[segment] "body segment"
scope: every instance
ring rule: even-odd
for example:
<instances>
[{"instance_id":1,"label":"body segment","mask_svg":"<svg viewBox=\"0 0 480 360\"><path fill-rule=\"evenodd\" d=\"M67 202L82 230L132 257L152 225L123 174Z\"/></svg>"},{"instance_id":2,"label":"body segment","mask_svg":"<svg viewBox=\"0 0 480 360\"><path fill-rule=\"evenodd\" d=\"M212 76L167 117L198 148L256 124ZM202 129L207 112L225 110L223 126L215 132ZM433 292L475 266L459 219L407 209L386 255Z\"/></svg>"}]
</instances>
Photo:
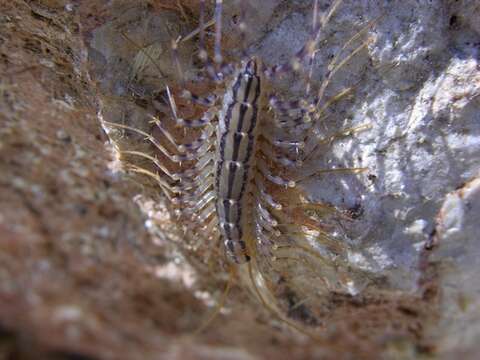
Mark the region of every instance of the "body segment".
<instances>
[{"instance_id":1,"label":"body segment","mask_svg":"<svg viewBox=\"0 0 480 360\"><path fill-rule=\"evenodd\" d=\"M232 85L224 98L223 108L219 115L219 123L217 129L218 146L215 176L216 210L219 222L220 233L228 255L230 259L237 263L248 262L250 258L247 252L247 245L245 239L245 231L248 220L247 205L250 181L252 177L258 122L258 105L261 88L260 78L255 60L249 60L234 79Z\"/></svg>"}]
</instances>

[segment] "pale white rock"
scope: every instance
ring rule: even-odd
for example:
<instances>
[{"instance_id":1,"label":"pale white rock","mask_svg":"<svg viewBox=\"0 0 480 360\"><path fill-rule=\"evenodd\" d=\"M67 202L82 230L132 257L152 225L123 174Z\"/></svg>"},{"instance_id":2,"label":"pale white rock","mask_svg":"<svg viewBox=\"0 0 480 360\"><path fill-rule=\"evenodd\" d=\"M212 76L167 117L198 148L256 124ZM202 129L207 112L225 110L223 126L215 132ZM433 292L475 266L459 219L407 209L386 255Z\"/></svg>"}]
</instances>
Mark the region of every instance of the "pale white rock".
<instances>
[{"instance_id":1,"label":"pale white rock","mask_svg":"<svg viewBox=\"0 0 480 360\"><path fill-rule=\"evenodd\" d=\"M413 235L413 236L420 237L423 235L428 223L426 220L422 219L418 219L414 221L405 229L406 234Z\"/></svg>"},{"instance_id":2,"label":"pale white rock","mask_svg":"<svg viewBox=\"0 0 480 360\"><path fill-rule=\"evenodd\" d=\"M443 264L441 276L441 285L442 289L440 326L431 331L438 336L441 352L447 354L452 354L459 349L471 352L478 350L478 339L480 335L480 280L478 273L480 266L480 246L479 225L480 203L480 177L477 177L458 190L447 195L443 203L437 219L437 229L436 248L434 252L434 259Z\"/></svg>"}]
</instances>

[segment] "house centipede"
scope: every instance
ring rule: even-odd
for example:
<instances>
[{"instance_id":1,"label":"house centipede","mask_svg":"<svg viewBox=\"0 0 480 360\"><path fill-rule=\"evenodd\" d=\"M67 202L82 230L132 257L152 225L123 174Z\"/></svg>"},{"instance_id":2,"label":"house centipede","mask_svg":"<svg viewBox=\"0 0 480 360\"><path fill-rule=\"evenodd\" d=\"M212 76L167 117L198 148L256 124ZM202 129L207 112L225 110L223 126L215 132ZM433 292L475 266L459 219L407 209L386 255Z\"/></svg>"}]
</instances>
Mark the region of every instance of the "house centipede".
<instances>
[{"instance_id":1,"label":"house centipede","mask_svg":"<svg viewBox=\"0 0 480 360\"><path fill-rule=\"evenodd\" d=\"M332 169L319 169L313 164L320 147L336 139L368 128L368 124L321 137L317 125L324 121L331 106L351 95L354 87L348 87L326 99L326 90L335 74L368 45L370 39L363 39L376 20L370 21L347 41L327 66L327 72L318 87L312 82L313 62L322 31L342 1L337 0L319 17L319 0L314 1L311 33L306 43L289 61L278 65L266 65L254 54L243 54L239 63L226 62L221 50L222 38L222 0L216 0L212 21L206 21L206 3L200 0L200 26L182 38L190 40L198 35L199 57L204 74L201 79L186 79L177 53L182 40L173 40L172 53L180 84L168 84L152 101L153 105L147 110L148 124L145 130L116 122L104 121L106 128L121 130L140 137L151 147L147 150L121 150L127 171L153 179L166 198L168 207L182 228L182 236L188 240L184 248L195 252L198 248L195 240L207 238L209 250L204 262L224 262L218 258L224 251L230 263L239 264L239 278L248 278L253 292L264 306L277 313L280 306L274 299L277 285L286 282L295 293L311 279L330 291L340 291L349 280L350 267L344 257L347 246L331 235L329 217L339 217L350 221L347 212L325 203L311 202L301 188L301 181L321 173L360 173L364 168L349 167ZM281 77L297 76L304 85L304 93L293 100L284 100L273 91ZM206 28L214 25L213 56L209 56ZM241 7L241 21L238 25L240 37L245 42L245 8ZM318 275L319 264L324 268Z\"/></svg>"}]
</instances>

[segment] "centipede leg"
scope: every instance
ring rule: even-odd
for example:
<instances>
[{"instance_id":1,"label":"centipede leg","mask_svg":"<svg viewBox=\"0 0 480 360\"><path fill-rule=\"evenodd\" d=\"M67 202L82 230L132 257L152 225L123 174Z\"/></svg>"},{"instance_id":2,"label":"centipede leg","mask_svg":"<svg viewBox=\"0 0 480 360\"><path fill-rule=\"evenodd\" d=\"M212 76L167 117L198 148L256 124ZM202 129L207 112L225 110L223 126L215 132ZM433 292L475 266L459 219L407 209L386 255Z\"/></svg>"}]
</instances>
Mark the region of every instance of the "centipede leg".
<instances>
[{"instance_id":1,"label":"centipede leg","mask_svg":"<svg viewBox=\"0 0 480 360\"><path fill-rule=\"evenodd\" d=\"M195 160L204 155L213 145L213 141L206 141L198 148L191 152L187 152L184 154L176 154L172 153L163 146L155 137L148 133L142 130L126 125L104 121L103 123L108 126L119 128L132 131L145 137L145 139L153 145L164 155L171 161L175 163L182 163L182 162Z\"/></svg>"},{"instance_id":2,"label":"centipede leg","mask_svg":"<svg viewBox=\"0 0 480 360\"><path fill-rule=\"evenodd\" d=\"M302 64L306 59L311 59L320 40L320 36L323 29L337 9L340 4L343 0L335 0L333 4L330 6L329 11L320 18L320 22L314 13L315 28L313 28L309 39L306 43L292 58L289 62L267 68L263 71L268 79L273 79L289 72L299 73L303 67ZM318 9L318 5L313 7Z\"/></svg>"},{"instance_id":3,"label":"centipede leg","mask_svg":"<svg viewBox=\"0 0 480 360\"><path fill-rule=\"evenodd\" d=\"M223 0L215 0L214 20L215 24L214 47L214 54L213 63L209 58L206 48L205 35L205 0L200 0L200 26L199 57L203 64L209 77L216 82L221 82L233 70L230 65L223 62L223 57L221 51L222 21L222 14Z\"/></svg>"},{"instance_id":4,"label":"centipede leg","mask_svg":"<svg viewBox=\"0 0 480 360\"><path fill-rule=\"evenodd\" d=\"M168 141L172 144L179 153L184 153L189 152L196 150L201 147L204 143L210 139L214 133L214 127L210 124L208 124L198 137L192 141L188 143L179 144L169 130L164 127L159 119L155 117L152 117L152 121L163 134Z\"/></svg>"}]
</instances>

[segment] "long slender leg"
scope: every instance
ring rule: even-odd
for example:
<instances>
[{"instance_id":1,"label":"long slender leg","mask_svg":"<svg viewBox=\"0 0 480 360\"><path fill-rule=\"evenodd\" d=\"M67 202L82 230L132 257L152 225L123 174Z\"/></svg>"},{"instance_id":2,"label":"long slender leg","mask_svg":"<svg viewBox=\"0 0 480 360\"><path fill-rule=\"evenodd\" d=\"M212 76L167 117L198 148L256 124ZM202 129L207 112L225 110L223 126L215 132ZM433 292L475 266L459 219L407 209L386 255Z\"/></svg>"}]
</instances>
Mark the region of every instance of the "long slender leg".
<instances>
[{"instance_id":1,"label":"long slender leg","mask_svg":"<svg viewBox=\"0 0 480 360\"><path fill-rule=\"evenodd\" d=\"M308 55L308 65L307 63L308 70L308 74L305 92L305 94L308 98L308 96L310 92L311 85L311 81L313 74L313 70L314 66L313 65L316 52L315 51ZM312 33L317 28L318 16L318 0L314 0L313 14L312 25Z\"/></svg>"},{"instance_id":2,"label":"long slender leg","mask_svg":"<svg viewBox=\"0 0 480 360\"><path fill-rule=\"evenodd\" d=\"M300 250L303 252L310 253L315 256L321 256L318 252L311 248L307 240L303 246L299 241L308 235L303 229L304 226L318 233L317 238L319 243L335 255L343 252L343 247L336 241L332 239L319 227L315 224L306 215L298 216L298 210L302 210L297 206L286 206L281 213L275 212L276 209L270 206L269 202L262 196L260 196L259 201L256 206L255 228L257 239L257 247L262 255L274 261L278 258L277 251L289 248L296 251ZM263 186L261 178L257 176L257 190L259 196L261 194ZM272 213L273 210L277 215L282 213L281 222ZM293 243L291 239L297 239Z\"/></svg>"},{"instance_id":3,"label":"long slender leg","mask_svg":"<svg viewBox=\"0 0 480 360\"><path fill-rule=\"evenodd\" d=\"M370 129L372 125L368 124L363 124L356 127L350 128L345 129L334 134L326 137L321 135L318 131L312 131L309 136L306 140L302 157L302 161L306 162L313 158L313 156L320 146L330 143L337 139L348 136L352 135L354 133Z\"/></svg>"},{"instance_id":4,"label":"long slender leg","mask_svg":"<svg viewBox=\"0 0 480 360\"><path fill-rule=\"evenodd\" d=\"M199 199L198 200L195 205L188 209L188 213L193 214L197 213L199 211L203 208L210 203L215 200L215 193L213 190L206 193Z\"/></svg>"},{"instance_id":5,"label":"long slender leg","mask_svg":"<svg viewBox=\"0 0 480 360\"><path fill-rule=\"evenodd\" d=\"M182 97L198 105L209 107L214 105L217 99L216 95L200 96L196 94L195 94L190 91L186 89L182 91ZM182 119L178 119L184 121L186 121Z\"/></svg>"},{"instance_id":6,"label":"long slender leg","mask_svg":"<svg viewBox=\"0 0 480 360\"><path fill-rule=\"evenodd\" d=\"M172 113L173 118L177 126L184 126L190 128L202 127L210 123L214 116L212 112L206 111L201 119L189 120L183 119L178 116L178 111L175 100L168 86L166 86L166 90L168 98L170 109ZM216 96L212 95L205 97L199 97L193 94L186 90L182 91L182 96L189 98L194 102L198 103L201 105L211 107L209 106L213 106L216 100Z\"/></svg>"},{"instance_id":7,"label":"long slender leg","mask_svg":"<svg viewBox=\"0 0 480 360\"><path fill-rule=\"evenodd\" d=\"M302 100L288 103L280 103L277 98L270 99L271 106L275 107L280 111L291 113L295 108L300 109L309 113L317 113L315 119L320 118L323 111L317 111L321 104L325 95L325 91L334 75L358 53L366 47L370 42L370 38L363 42L342 59L342 56L347 48L357 40L381 18L381 16L371 21L359 31L352 36L341 48L327 66L327 71L321 84L315 99L306 105ZM309 71L306 80L306 93L309 94L311 90L311 80L313 68L313 61L319 39L315 40L310 40L294 58L291 63L296 64L295 66L285 64L271 69L267 70L267 76L273 77L286 72L295 68L301 68L300 65L304 58L308 60ZM334 3L328 13L323 17L316 36L319 37L321 28L326 24L341 0ZM316 18L314 13L314 24Z\"/></svg>"},{"instance_id":8,"label":"long slender leg","mask_svg":"<svg viewBox=\"0 0 480 360\"><path fill-rule=\"evenodd\" d=\"M242 0L237 0L235 1L236 5L240 8L240 20L237 26L240 33L240 42L243 48L245 46L246 36L246 25L245 21L246 17L245 4ZM245 53L243 57L245 57Z\"/></svg>"},{"instance_id":9,"label":"long slender leg","mask_svg":"<svg viewBox=\"0 0 480 360\"><path fill-rule=\"evenodd\" d=\"M258 147L261 153L263 153L269 159L277 164L287 168L298 168L302 166L303 162L299 159L291 159L290 157L283 155L279 155L273 150L273 146L270 144L268 144L264 141L258 141Z\"/></svg>"},{"instance_id":10,"label":"long slender leg","mask_svg":"<svg viewBox=\"0 0 480 360\"><path fill-rule=\"evenodd\" d=\"M258 201L256 209L260 220L261 218L260 225L278 238L282 233L281 228L292 227L300 228L302 226L310 226L310 223L303 218L299 222L295 221L295 216L299 219L299 213L307 208L318 209L319 206L323 206L323 204L291 204L283 205L274 199L273 196L268 193L263 179L261 173L257 173L255 177L256 191ZM312 224L314 230L321 229ZM330 206L328 210L332 210ZM277 217L281 214L280 218Z\"/></svg>"},{"instance_id":11,"label":"long slender leg","mask_svg":"<svg viewBox=\"0 0 480 360\"><path fill-rule=\"evenodd\" d=\"M276 111L276 114L287 116L294 117L293 122L289 125L292 127L299 123L295 116L300 117L307 115L309 117L299 119L305 122L309 122L320 119L326 110L334 103L351 94L354 88L352 87L344 88L344 89L330 98L320 107L319 98L315 98L313 101L307 102L306 100L284 101L281 100L275 96L270 96L269 103L270 107Z\"/></svg>"},{"instance_id":12,"label":"long slender leg","mask_svg":"<svg viewBox=\"0 0 480 360\"><path fill-rule=\"evenodd\" d=\"M320 21L313 30L309 40L307 42L288 63L281 64L265 69L265 75L269 78L274 78L290 71L299 72L302 67L301 63L306 59L310 58L314 52L320 40L321 31L328 22L340 4L344 0L335 0L333 4L330 7L329 11L321 17ZM317 20L317 17L313 18Z\"/></svg>"},{"instance_id":13,"label":"long slender leg","mask_svg":"<svg viewBox=\"0 0 480 360\"><path fill-rule=\"evenodd\" d=\"M183 177L182 181L187 181L184 179L193 179L199 176L203 173L203 169L207 168L214 167L213 166L215 159L215 154L212 152L208 152L203 156L199 159L199 160L194 166L183 171Z\"/></svg>"},{"instance_id":14,"label":"long slender leg","mask_svg":"<svg viewBox=\"0 0 480 360\"><path fill-rule=\"evenodd\" d=\"M172 174L155 158L147 154L136 151L124 151L121 153L144 157L150 160L174 181L174 183L170 183L161 178L159 174L132 164L127 166L128 170L134 172L146 175L156 180L163 190L168 191L168 198L174 203L183 203L189 198L188 193L189 190L194 189L195 190L194 194L190 194L190 197L199 196L209 188L213 183L210 179L210 183L207 181L208 177L212 177L213 171L213 166L207 167L196 177L194 179L190 178L184 178L182 173ZM174 196L173 194L178 194Z\"/></svg>"},{"instance_id":15,"label":"long slender leg","mask_svg":"<svg viewBox=\"0 0 480 360\"><path fill-rule=\"evenodd\" d=\"M215 36L214 53L215 73L210 75L215 79L222 80L229 75L234 71L234 67L230 64L224 62L221 50L222 23L222 14L223 0L215 0Z\"/></svg>"},{"instance_id":16,"label":"long slender leg","mask_svg":"<svg viewBox=\"0 0 480 360\"><path fill-rule=\"evenodd\" d=\"M182 69L181 63L180 62L180 58L178 52L178 45L181 38L182 37L178 37L178 38L174 40L172 38L171 45L172 55L173 61L177 72L178 78L179 76L181 86L184 88L186 83L185 74Z\"/></svg>"},{"instance_id":17,"label":"long slender leg","mask_svg":"<svg viewBox=\"0 0 480 360\"><path fill-rule=\"evenodd\" d=\"M174 173L169 170L155 157L143 152L131 150L123 150L125 151L121 151L121 154L138 156L149 160L166 175L173 181L177 181L181 179L182 175L181 173Z\"/></svg>"},{"instance_id":18,"label":"long slender leg","mask_svg":"<svg viewBox=\"0 0 480 360\"><path fill-rule=\"evenodd\" d=\"M157 174L132 164L127 165L127 170L136 173L145 175L155 180L158 184L166 196L171 202L175 202L175 195L183 192L182 190L176 187L172 186L166 182Z\"/></svg>"},{"instance_id":19,"label":"long slender leg","mask_svg":"<svg viewBox=\"0 0 480 360\"><path fill-rule=\"evenodd\" d=\"M183 89L182 96L196 104L209 107L214 105L216 98L214 95L202 96L197 95L186 89L186 83L184 74L181 68L178 52L178 48L180 44L189 40L199 34L199 52L198 56L204 67L208 68L212 68L212 64L209 61L205 43L205 30L216 23L216 19L215 18L205 23L205 1L203 0L200 3L200 26L189 34L183 37L179 37L175 40L173 40L171 46L174 63L179 74L181 84ZM204 125L212 120L208 117L202 117L202 119L193 121L180 118L176 116L176 110L174 106L172 108L177 125L185 125L189 127L199 127ZM170 103L175 103L167 85L167 91ZM213 70L208 71L212 72Z\"/></svg>"},{"instance_id":20,"label":"long slender leg","mask_svg":"<svg viewBox=\"0 0 480 360\"><path fill-rule=\"evenodd\" d=\"M215 204L209 204L211 205L207 207L197 216L197 220L201 223L203 223L207 220L214 214L216 210L215 208ZM206 227L206 234L208 234L214 229L210 229L209 226L214 226L209 222ZM211 222L215 221L215 219L211 219Z\"/></svg>"},{"instance_id":21,"label":"long slender leg","mask_svg":"<svg viewBox=\"0 0 480 360\"><path fill-rule=\"evenodd\" d=\"M267 146L260 144L260 150L268 156L269 160L285 168L288 168L290 172L293 172L289 179L274 174L273 170L269 169L266 161L259 157L257 164L259 170L264 177L274 184L290 187L295 187L298 182L303 181L312 176L321 174L345 172L352 173L357 173L365 171L367 168L346 168L324 169L320 169L313 167L309 172L304 165L306 161L314 153L317 148L315 145L313 148L309 148L309 152L296 159L292 159L287 156L282 156L274 155L274 151ZM368 125L362 125L361 127L349 129L344 133L347 134L353 131L358 131L368 127ZM296 170L301 168L302 170L301 175ZM340 135L336 134L333 138Z\"/></svg>"},{"instance_id":22,"label":"long slender leg","mask_svg":"<svg viewBox=\"0 0 480 360\"><path fill-rule=\"evenodd\" d=\"M188 143L178 144L173 135L162 125L160 120L156 117L152 117L152 121L163 134L168 141L173 145L178 152L182 153L186 153L187 151L191 151L196 150L201 147L204 143L210 139L214 132L214 127L210 124L206 124L205 128L197 138L192 141Z\"/></svg>"},{"instance_id":23,"label":"long slender leg","mask_svg":"<svg viewBox=\"0 0 480 360\"><path fill-rule=\"evenodd\" d=\"M214 169L213 168L214 154L208 154L202 158L191 168L186 169L181 172L172 172L165 167L156 157L150 155L143 152L130 150L121 151L121 154L132 155L142 157L149 160L166 175L173 181L179 181L180 183L195 184L203 179L205 171L210 172Z\"/></svg>"},{"instance_id":24,"label":"long slender leg","mask_svg":"<svg viewBox=\"0 0 480 360\"><path fill-rule=\"evenodd\" d=\"M212 174L209 174L208 177L202 178L204 179L199 179L198 183L195 183L194 186L188 188L186 193L178 198L183 203L187 205L192 205L192 206L196 205L203 195L210 191L213 186L213 178Z\"/></svg>"},{"instance_id":25,"label":"long slender leg","mask_svg":"<svg viewBox=\"0 0 480 360\"><path fill-rule=\"evenodd\" d=\"M260 200L257 204L256 207L257 214L259 215L258 218L262 227L271 232L276 233L276 236L280 236L280 232L279 231L275 229L278 225L278 221L274 218L267 208L262 205L263 201Z\"/></svg>"},{"instance_id":26,"label":"long slender leg","mask_svg":"<svg viewBox=\"0 0 480 360\"><path fill-rule=\"evenodd\" d=\"M185 177L180 180L180 184L188 186L188 189L195 188L201 188L208 179L213 176L214 172L214 166L212 165L207 167L206 167L200 172L194 176L192 177Z\"/></svg>"},{"instance_id":27,"label":"long slender leg","mask_svg":"<svg viewBox=\"0 0 480 360\"><path fill-rule=\"evenodd\" d=\"M199 43L199 53L198 55L200 60L203 64L204 68L206 69L208 74L216 81L220 80L217 75L215 70L215 66L211 63L209 59L208 54L206 47L205 32L205 0L200 0L200 20ZM216 18L215 16L214 22L216 22Z\"/></svg>"},{"instance_id":28,"label":"long slender leg","mask_svg":"<svg viewBox=\"0 0 480 360\"><path fill-rule=\"evenodd\" d=\"M281 141L270 141L272 145L281 147L290 145L299 148L306 148L308 149L311 144L318 139L317 128L311 123L317 122L328 107L337 101L350 94L353 88L346 88L331 98L318 110L313 112L308 108L290 108L291 106L295 106L296 104L292 102L284 102L281 107L286 112L288 108L291 111L303 111L303 117L299 119L297 118L285 120L283 124L279 125L277 121L277 126L286 127L292 127L304 124L304 128L300 128L298 132L303 132L303 136L299 137L303 140L296 141L303 146L296 145L293 141L283 141L283 145ZM269 135L263 135L268 139Z\"/></svg>"},{"instance_id":29,"label":"long slender leg","mask_svg":"<svg viewBox=\"0 0 480 360\"><path fill-rule=\"evenodd\" d=\"M322 203L305 203L298 198L298 203L289 203L283 206L268 193L263 179L268 179L268 173L266 174L260 170L255 179L256 188L260 202L265 205L258 208L259 220L259 225L272 236L270 239L275 239L275 247L282 242L283 235L293 236L297 239L304 239L307 235L304 229L305 228L315 232L317 241L326 249L333 254L337 254L344 253L344 247L336 240L331 238L327 231L324 229L324 225L320 224L305 211L309 210L321 217L336 214L341 217L343 214L333 207ZM347 171L351 172L361 170L359 169L330 169L323 172ZM303 247L298 242L288 245L294 248ZM310 245L304 245L311 251ZM319 170L314 172L318 174Z\"/></svg>"},{"instance_id":30,"label":"long slender leg","mask_svg":"<svg viewBox=\"0 0 480 360\"><path fill-rule=\"evenodd\" d=\"M222 10L223 0L216 0L215 12L214 17L215 15L215 34L214 57L214 61L217 65L217 66L223 62L223 58L221 52L221 45L222 23Z\"/></svg>"},{"instance_id":31,"label":"long slender leg","mask_svg":"<svg viewBox=\"0 0 480 360\"><path fill-rule=\"evenodd\" d=\"M156 138L146 132L127 125L103 121L104 124L108 126L120 128L132 131L144 136L146 140L153 144L160 152L173 162L178 163L195 160L204 155L213 145L213 141L205 141L202 146L201 146L190 153L180 154L173 154L160 144Z\"/></svg>"},{"instance_id":32,"label":"long slender leg","mask_svg":"<svg viewBox=\"0 0 480 360\"><path fill-rule=\"evenodd\" d=\"M279 233L284 234L292 234L296 233L304 237L305 232L301 227L305 227L317 233L322 244L326 246L332 251L338 253L342 248L335 240L331 239L329 235L317 221L308 216L306 212L308 210L312 211L322 217L334 214L345 218L345 216L335 208L329 205L321 203L306 203L298 199L298 203L292 202L283 205L268 193L263 175L259 171L254 178L256 189L256 197L262 206L258 208L258 215L259 213L268 226L264 226L264 222L260 223L264 228L275 234L278 239Z\"/></svg>"},{"instance_id":33,"label":"long slender leg","mask_svg":"<svg viewBox=\"0 0 480 360\"><path fill-rule=\"evenodd\" d=\"M297 156L296 161L301 163L306 160L308 154L312 152L312 149L318 141L320 135L319 134L316 123L321 119L323 114L329 106L350 94L353 88L346 88L334 96L327 100L319 110L311 109L312 105L306 106L297 102L284 102L275 104L275 108L280 109L284 112L298 112L302 115L299 117L290 118L280 121L274 118L273 125L278 128L287 128L291 129L290 134L296 133L296 139L302 140L285 140L273 139L269 132L265 132L262 134L274 147L294 147L297 153L301 150L303 154L307 154L301 157ZM290 108L293 106L305 106L298 108Z\"/></svg>"},{"instance_id":34,"label":"long slender leg","mask_svg":"<svg viewBox=\"0 0 480 360\"><path fill-rule=\"evenodd\" d=\"M274 120L269 123L269 127L272 123L277 128L287 128L290 130L290 134L295 133L298 138L303 139L304 144L308 142L308 138L315 137L315 134L310 134L316 131L315 127L319 120L323 119L325 111L334 103L349 95L353 90L352 86L344 89L327 100L319 110L314 104L316 100L309 104L301 103L297 101L292 102L282 101L272 97L270 103L273 109L277 110L284 114L281 121L278 118L277 112L274 113ZM270 137L266 131L263 136L268 139ZM277 143L270 141L274 146Z\"/></svg>"},{"instance_id":35,"label":"long slender leg","mask_svg":"<svg viewBox=\"0 0 480 360\"><path fill-rule=\"evenodd\" d=\"M291 101L283 101L275 95L270 95L269 100L269 104L271 108L275 110L278 114L283 115L292 116L301 115L306 112L311 112L314 110L311 103L304 99L302 99Z\"/></svg>"},{"instance_id":36,"label":"long slender leg","mask_svg":"<svg viewBox=\"0 0 480 360\"><path fill-rule=\"evenodd\" d=\"M255 224L255 230L257 241L257 248L261 254L265 256L266 257L270 257L272 256L272 252L271 250L274 244L273 240L272 239L266 232L262 226L257 222Z\"/></svg>"},{"instance_id":37,"label":"long slender leg","mask_svg":"<svg viewBox=\"0 0 480 360\"><path fill-rule=\"evenodd\" d=\"M285 157L277 157L282 165L291 167L295 161L301 164L309 160L318 148L320 146L341 137L349 135L355 132L361 131L369 128L368 124L361 125L357 127L347 129L327 137L322 137L317 127L313 125L299 130L296 135L296 138L301 140L276 139L265 131L261 134L273 147L279 150L293 148L298 155L300 149L302 154L294 160ZM307 107L291 109L291 111L309 111L303 115L306 118L313 122L317 122L329 106L350 94L353 88L346 88L326 101L320 109L311 114ZM291 106L305 106L298 102L285 102L276 107L288 112ZM285 122L291 121L290 126L299 122L297 119L287 119ZM311 122L299 120L304 124L311 124ZM275 151L271 151L266 153L270 155ZM357 171L357 168L347 170ZM276 159L273 155L271 159ZM347 169L343 169L345 172Z\"/></svg>"},{"instance_id":38,"label":"long slender leg","mask_svg":"<svg viewBox=\"0 0 480 360\"><path fill-rule=\"evenodd\" d=\"M203 181L203 186L200 186L194 193L190 193L184 188L180 186L173 186L162 179L158 174L151 171L132 164L127 167L129 171L145 175L156 180L158 184L169 200L175 205L191 205L196 204L192 208L188 209L187 213L194 213L198 211L213 200L214 194L212 190L206 192L213 184L212 177L209 182L207 181Z\"/></svg>"},{"instance_id":39,"label":"long slender leg","mask_svg":"<svg viewBox=\"0 0 480 360\"><path fill-rule=\"evenodd\" d=\"M325 76L319 89L316 101L316 108L318 108L323 99L326 89L334 75L346 64L359 52L365 48L370 43L370 38L363 42L338 64L335 62L339 58L335 57L327 68L327 73ZM342 54L343 48L337 55Z\"/></svg>"},{"instance_id":40,"label":"long slender leg","mask_svg":"<svg viewBox=\"0 0 480 360\"><path fill-rule=\"evenodd\" d=\"M200 20L199 41L199 53L198 55L200 60L204 63L208 62L208 54L206 50L205 35L205 0L200 0Z\"/></svg>"},{"instance_id":41,"label":"long slender leg","mask_svg":"<svg viewBox=\"0 0 480 360\"><path fill-rule=\"evenodd\" d=\"M213 64L210 60L206 49L205 34L205 0L200 0L200 26L199 57L202 62L203 63L208 75L216 82L220 82L225 78L226 74L232 71L232 67L223 62L223 57L221 53L222 20L222 12L223 0L215 0L214 20L215 22L214 49L214 57Z\"/></svg>"},{"instance_id":42,"label":"long slender leg","mask_svg":"<svg viewBox=\"0 0 480 360\"><path fill-rule=\"evenodd\" d=\"M264 201L272 208L276 210L282 210L283 206L282 204L278 202L267 192L266 187L259 173L256 173L255 176L254 180L260 197Z\"/></svg>"},{"instance_id":43,"label":"long slender leg","mask_svg":"<svg viewBox=\"0 0 480 360\"><path fill-rule=\"evenodd\" d=\"M257 160L257 168L264 177L271 182L275 184L283 186L292 188L296 186L296 182L292 180L286 179L278 175L273 174L273 172L269 168L265 160L260 157Z\"/></svg>"}]
</instances>

